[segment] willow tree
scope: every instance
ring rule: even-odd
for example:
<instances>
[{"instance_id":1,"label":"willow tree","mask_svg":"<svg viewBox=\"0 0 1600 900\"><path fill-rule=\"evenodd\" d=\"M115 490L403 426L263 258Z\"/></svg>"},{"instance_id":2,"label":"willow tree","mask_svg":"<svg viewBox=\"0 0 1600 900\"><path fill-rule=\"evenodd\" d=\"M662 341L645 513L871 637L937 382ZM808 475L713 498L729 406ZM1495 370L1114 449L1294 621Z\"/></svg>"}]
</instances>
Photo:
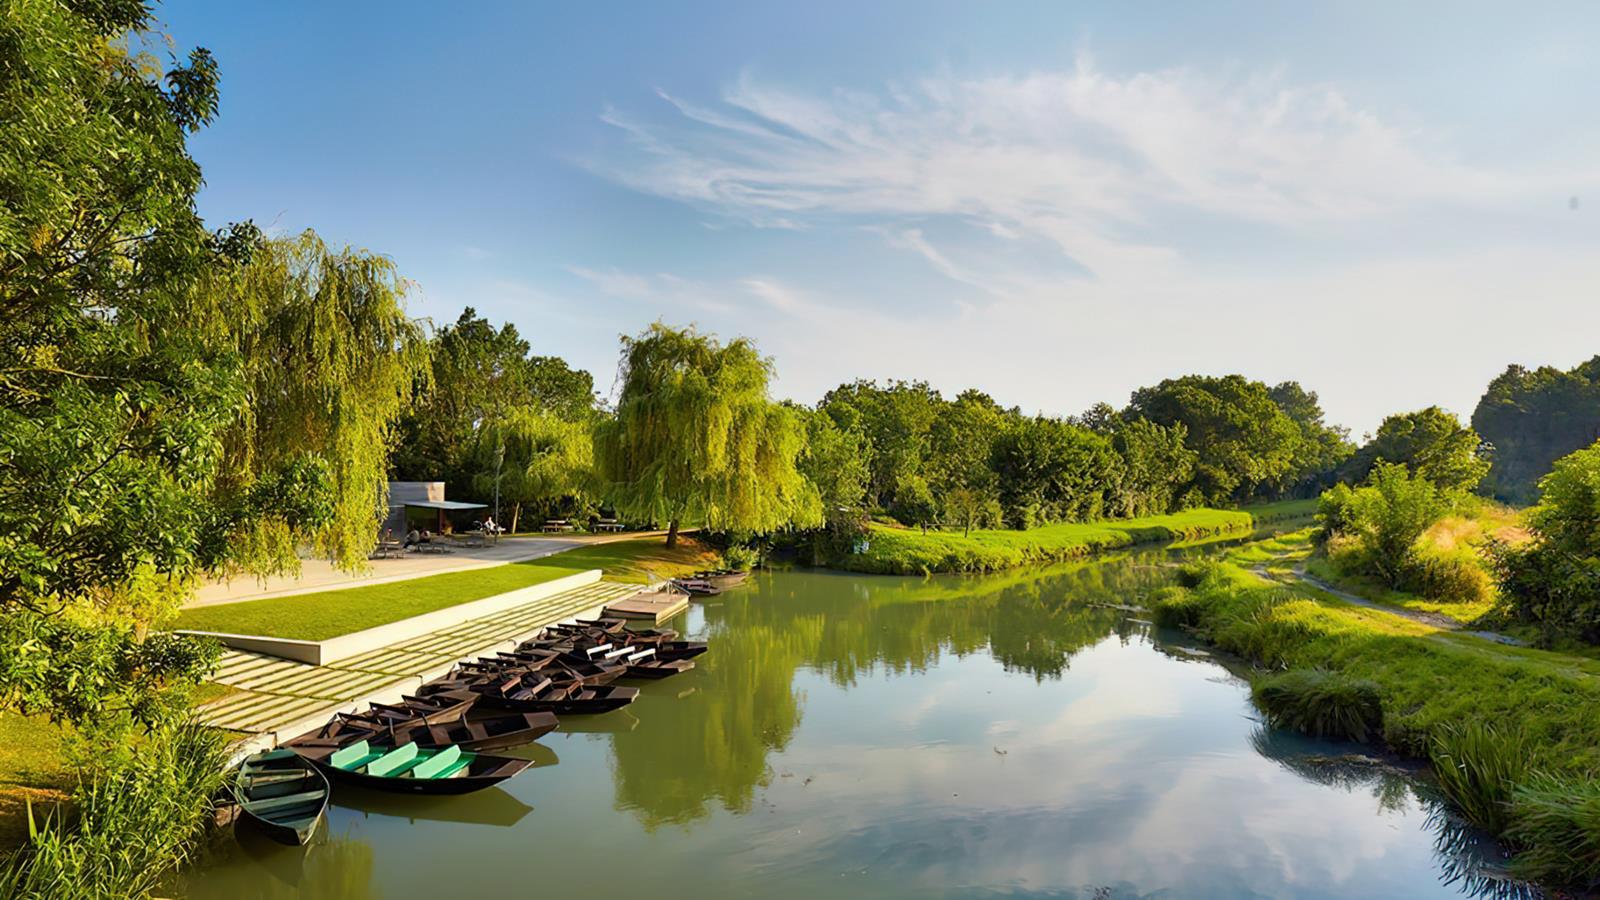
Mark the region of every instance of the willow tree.
<instances>
[{"instance_id":1,"label":"willow tree","mask_svg":"<svg viewBox=\"0 0 1600 900\"><path fill-rule=\"evenodd\" d=\"M422 325L407 316L404 303L407 284L387 257L349 248L333 249L310 230L296 237L263 242L254 252L249 263L208 284L214 320L201 324L233 358L242 375L246 395L225 438L218 487L221 504L233 513L216 534L235 546L226 558L231 568L258 571L293 570L301 543L346 570L364 566L383 516L391 432L427 369L427 341Z\"/></svg>"},{"instance_id":2,"label":"willow tree","mask_svg":"<svg viewBox=\"0 0 1600 900\"><path fill-rule=\"evenodd\" d=\"M565 498L585 496L593 476L593 440L588 424L567 420L536 407L522 406L482 425L472 456L473 486L481 497L495 495L512 504L510 530L515 533L523 505L549 506Z\"/></svg>"},{"instance_id":3,"label":"willow tree","mask_svg":"<svg viewBox=\"0 0 1600 900\"><path fill-rule=\"evenodd\" d=\"M804 443L804 425L793 411L771 400L768 389L773 367L748 339L739 338L725 344L692 328L674 329L658 322L636 337L623 337L616 413L596 426L596 457L614 503L624 514L668 523L667 546L675 546L680 528L686 521L719 531L767 533L789 524L820 525L821 513L816 490L795 466Z\"/></svg>"}]
</instances>

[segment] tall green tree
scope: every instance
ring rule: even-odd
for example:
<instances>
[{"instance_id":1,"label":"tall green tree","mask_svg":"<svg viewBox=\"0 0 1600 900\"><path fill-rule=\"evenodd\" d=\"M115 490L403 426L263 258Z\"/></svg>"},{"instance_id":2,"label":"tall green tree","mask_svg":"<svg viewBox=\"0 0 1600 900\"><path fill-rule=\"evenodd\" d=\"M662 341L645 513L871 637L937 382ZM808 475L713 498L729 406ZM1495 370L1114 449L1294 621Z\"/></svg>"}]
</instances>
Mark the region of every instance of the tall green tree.
<instances>
[{"instance_id":1,"label":"tall green tree","mask_svg":"<svg viewBox=\"0 0 1600 900\"><path fill-rule=\"evenodd\" d=\"M994 442L991 463L998 481L998 496L1008 524L1018 529L1055 521L1088 521L1104 515L1107 488L1120 479L1121 461L1112 446L1110 438L1058 419L1036 417L1020 418L1010 423Z\"/></svg>"},{"instance_id":2,"label":"tall green tree","mask_svg":"<svg viewBox=\"0 0 1600 900\"><path fill-rule=\"evenodd\" d=\"M475 474L473 483L476 494L485 499L496 495L511 508L509 527L515 533L524 505L549 514L562 500L583 498L593 481L593 440L589 424L571 421L534 406L523 406L485 423L479 434L471 462Z\"/></svg>"},{"instance_id":3,"label":"tall green tree","mask_svg":"<svg viewBox=\"0 0 1600 900\"><path fill-rule=\"evenodd\" d=\"M1527 516L1533 539L1521 546L1493 545L1491 554L1499 583L1502 609L1513 619L1542 627L1547 634L1574 637L1590 643L1600 643L1600 442L1556 460L1550 472L1540 480L1540 501Z\"/></svg>"},{"instance_id":4,"label":"tall green tree","mask_svg":"<svg viewBox=\"0 0 1600 900\"><path fill-rule=\"evenodd\" d=\"M210 235L193 209L201 172L186 150L187 136L210 121L217 108L216 64L204 49L164 72L155 58L131 55L126 47L151 25L144 4L17 2L0 10L0 375L0 702L79 721L102 719L123 708L148 721L160 714L162 686L205 665L205 653L190 642L141 637L144 628L174 606L186 581L221 549L203 540L216 512L209 507L226 429L243 396L243 385L190 326L195 282L206 270L246 255L253 242L250 228Z\"/></svg>"},{"instance_id":5,"label":"tall green tree","mask_svg":"<svg viewBox=\"0 0 1600 900\"><path fill-rule=\"evenodd\" d=\"M1278 487L1279 493L1306 496L1315 494L1336 480L1339 468L1355 450L1350 441L1348 429L1327 424L1317 393L1304 389L1298 382L1286 381L1272 387L1268 395L1294 423L1300 432L1288 470L1279 477Z\"/></svg>"},{"instance_id":6,"label":"tall green tree","mask_svg":"<svg viewBox=\"0 0 1600 900\"><path fill-rule=\"evenodd\" d=\"M1186 430L1181 422L1170 426L1161 426L1141 417L1118 423L1111 433L1112 445L1121 459L1118 479L1113 486L1107 510L1111 515L1126 517L1163 514L1172 510L1177 502L1179 491L1193 479L1198 454L1185 446Z\"/></svg>"},{"instance_id":7,"label":"tall green tree","mask_svg":"<svg viewBox=\"0 0 1600 900\"><path fill-rule=\"evenodd\" d=\"M1513 364L1491 382L1472 415L1471 426L1493 448L1491 472L1483 486L1490 495L1507 502L1526 505L1538 499L1538 480L1551 471L1556 460L1600 440L1600 356L1595 357L1565 372L1549 365L1530 370Z\"/></svg>"},{"instance_id":8,"label":"tall green tree","mask_svg":"<svg viewBox=\"0 0 1600 900\"><path fill-rule=\"evenodd\" d=\"M345 570L363 569L386 509L385 494L392 434L428 367L428 347L423 325L406 315L407 283L387 257L348 248L333 249L310 230L296 237L263 242L248 263L206 281L200 289L211 293L212 322L203 323L235 358L246 392L227 433L218 484L220 502L232 509L251 511L233 528L213 532L239 550L230 563L254 571L281 571L296 568L296 548L302 543Z\"/></svg>"},{"instance_id":9,"label":"tall green tree","mask_svg":"<svg viewBox=\"0 0 1600 900\"><path fill-rule=\"evenodd\" d=\"M924 382L894 381L882 386L873 381L859 380L828 391L819 405L843 429L855 431L865 436L870 447L871 478L868 485L868 501L875 506L890 506L900 482L912 476L923 476L931 430L943 406L941 395Z\"/></svg>"},{"instance_id":10,"label":"tall green tree","mask_svg":"<svg viewBox=\"0 0 1600 900\"><path fill-rule=\"evenodd\" d=\"M1301 435L1301 430L1274 400L1266 384L1237 375L1219 377L1191 375L1136 390L1124 416L1141 417L1163 426L1184 425L1186 446L1197 454L1194 477L1190 486L1196 500L1218 504L1249 500L1264 486L1272 486L1292 470Z\"/></svg>"},{"instance_id":11,"label":"tall green tree","mask_svg":"<svg viewBox=\"0 0 1600 900\"><path fill-rule=\"evenodd\" d=\"M476 496L475 478L480 474L474 459L485 423L500 421L517 409L530 408L572 422L589 422L593 416L595 399L592 376L556 357L530 355L530 345L511 323L496 326L468 306L455 322L439 329L432 339L430 379L419 385L419 399L401 423L393 444L393 474L401 480L443 480L452 495Z\"/></svg>"},{"instance_id":12,"label":"tall green tree","mask_svg":"<svg viewBox=\"0 0 1600 900\"><path fill-rule=\"evenodd\" d=\"M768 387L773 367L746 338L723 343L692 328L676 329L657 322L636 337L622 337L621 387L614 416L601 421L596 430L596 457L614 503L630 515L668 523L667 545L675 546L680 528L687 521L722 531L768 533L789 524L820 525L821 511L816 489L796 468L806 432L794 411L770 399Z\"/></svg>"},{"instance_id":13,"label":"tall green tree","mask_svg":"<svg viewBox=\"0 0 1600 900\"><path fill-rule=\"evenodd\" d=\"M1490 464L1480 451L1482 441L1476 432L1461 423L1456 416L1435 406L1414 412L1391 415L1384 420L1375 436L1351 457L1343 471L1343 477L1351 481L1363 481L1378 462L1399 463L1444 491L1469 491L1478 485L1490 468Z\"/></svg>"}]
</instances>

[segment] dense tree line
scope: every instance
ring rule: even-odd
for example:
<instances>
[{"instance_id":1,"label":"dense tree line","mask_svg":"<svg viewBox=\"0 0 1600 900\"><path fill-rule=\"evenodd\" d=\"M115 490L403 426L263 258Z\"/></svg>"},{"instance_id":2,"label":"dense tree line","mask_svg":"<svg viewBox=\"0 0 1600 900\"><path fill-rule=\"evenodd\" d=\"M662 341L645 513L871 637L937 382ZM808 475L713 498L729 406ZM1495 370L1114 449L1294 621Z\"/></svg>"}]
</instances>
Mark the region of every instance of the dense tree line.
<instances>
[{"instance_id":1,"label":"dense tree line","mask_svg":"<svg viewBox=\"0 0 1600 900\"><path fill-rule=\"evenodd\" d=\"M1565 372L1548 365L1531 370L1513 364L1491 382L1472 415L1472 426L1492 447L1493 466L1484 488L1489 495L1509 503L1525 505L1536 501L1538 480L1551 471L1556 460L1600 440L1600 355Z\"/></svg>"}]
</instances>

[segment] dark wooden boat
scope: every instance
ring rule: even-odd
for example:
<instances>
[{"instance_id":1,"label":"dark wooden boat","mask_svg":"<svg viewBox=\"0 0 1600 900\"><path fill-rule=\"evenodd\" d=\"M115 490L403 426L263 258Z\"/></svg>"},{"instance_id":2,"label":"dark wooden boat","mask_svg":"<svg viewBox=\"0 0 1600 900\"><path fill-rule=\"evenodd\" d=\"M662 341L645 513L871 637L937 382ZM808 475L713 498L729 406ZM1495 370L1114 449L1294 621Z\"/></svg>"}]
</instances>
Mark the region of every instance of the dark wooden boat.
<instances>
[{"instance_id":1,"label":"dark wooden boat","mask_svg":"<svg viewBox=\"0 0 1600 900\"><path fill-rule=\"evenodd\" d=\"M729 570L725 569L693 573L692 579L705 582L719 590L725 590L742 585L749 577L751 573L747 570Z\"/></svg>"},{"instance_id":2,"label":"dark wooden boat","mask_svg":"<svg viewBox=\"0 0 1600 900\"><path fill-rule=\"evenodd\" d=\"M481 707L506 709L517 712L552 712L559 716L599 714L621 708L633 702L639 693L636 688L613 686L590 686L578 681L558 682L547 676L535 675L524 678L513 678L498 682L488 682L472 685L467 690L477 694Z\"/></svg>"},{"instance_id":3,"label":"dark wooden boat","mask_svg":"<svg viewBox=\"0 0 1600 900\"><path fill-rule=\"evenodd\" d=\"M403 695L401 704L393 705L374 703L368 704L371 710L386 713L396 720L402 720L406 718L421 718L426 724L440 724L458 720L471 708L472 704L462 700L441 701L437 698L429 698L410 695Z\"/></svg>"},{"instance_id":4,"label":"dark wooden boat","mask_svg":"<svg viewBox=\"0 0 1600 900\"><path fill-rule=\"evenodd\" d=\"M454 744L443 748L425 748L413 743L390 748L375 746L362 740L339 748L329 746L295 747L294 751L317 767L330 780L389 792L432 794L464 794L494 786L518 774L530 765L528 760L487 755L463 750Z\"/></svg>"},{"instance_id":5,"label":"dark wooden boat","mask_svg":"<svg viewBox=\"0 0 1600 900\"><path fill-rule=\"evenodd\" d=\"M689 659L665 660L656 658L656 650L652 646L636 650L621 660L626 666L626 675L631 678L657 680L688 671L695 667L695 663Z\"/></svg>"},{"instance_id":6,"label":"dark wooden boat","mask_svg":"<svg viewBox=\"0 0 1600 900\"><path fill-rule=\"evenodd\" d=\"M590 686L603 686L613 682L625 674L625 666L600 664L578 656L566 654L553 650L531 650L504 655L517 659L537 656L546 656L551 658L546 670L555 669L573 674Z\"/></svg>"},{"instance_id":7,"label":"dark wooden boat","mask_svg":"<svg viewBox=\"0 0 1600 900\"><path fill-rule=\"evenodd\" d=\"M671 584L676 588L686 592L692 596L714 596L721 593L721 589L709 582L701 579L685 578L671 580Z\"/></svg>"},{"instance_id":8,"label":"dark wooden boat","mask_svg":"<svg viewBox=\"0 0 1600 900\"><path fill-rule=\"evenodd\" d=\"M547 712L478 714L464 718L455 723L395 728L377 736L371 743L392 746L413 743L425 748L442 748L455 745L466 751L482 752L521 746L532 743L558 727L559 721L555 714Z\"/></svg>"},{"instance_id":9,"label":"dark wooden boat","mask_svg":"<svg viewBox=\"0 0 1600 900\"><path fill-rule=\"evenodd\" d=\"M245 817L276 841L291 845L303 845L308 842L325 814L329 796L329 783L325 776L291 749L278 749L253 755L243 762L232 784L233 793Z\"/></svg>"}]
</instances>

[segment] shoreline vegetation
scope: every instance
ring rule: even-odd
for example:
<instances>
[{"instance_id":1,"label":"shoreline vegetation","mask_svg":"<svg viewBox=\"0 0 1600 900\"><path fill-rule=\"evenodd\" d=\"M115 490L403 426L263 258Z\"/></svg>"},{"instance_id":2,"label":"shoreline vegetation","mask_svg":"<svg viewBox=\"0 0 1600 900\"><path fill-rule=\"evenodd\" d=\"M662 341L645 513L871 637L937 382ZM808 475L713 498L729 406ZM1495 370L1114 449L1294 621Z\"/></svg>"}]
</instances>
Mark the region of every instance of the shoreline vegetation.
<instances>
[{"instance_id":1,"label":"shoreline vegetation","mask_svg":"<svg viewBox=\"0 0 1600 900\"><path fill-rule=\"evenodd\" d=\"M1100 552L1149 543L1192 540L1248 532L1263 523L1310 516L1315 510L1316 500L1271 503L1239 510L1199 508L1163 515L1080 523L1062 523L1023 530L926 531L875 524L867 533L863 552L840 554L830 567L867 574L913 575L943 573L985 573L1020 567L1075 560Z\"/></svg>"},{"instance_id":2,"label":"shoreline vegetation","mask_svg":"<svg viewBox=\"0 0 1600 900\"><path fill-rule=\"evenodd\" d=\"M1360 723L1359 730L1325 729L1326 735L1353 739L1372 736L1402 755L1432 762L1447 795L1470 821L1502 840L1517 853L1513 868L1518 875L1546 883L1588 883L1600 876L1600 788L1593 780L1600 772L1594 735L1600 732L1600 662L1554 651L1508 646L1414 621L1396 613L1354 605L1312 588L1286 584L1232 562L1213 561L1185 567L1182 586L1160 591L1151 606L1156 623L1184 629L1257 666L1257 698L1271 719L1280 722ZM1371 713L1373 697L1382 713Z\"/></svg>"}]
</instances>

